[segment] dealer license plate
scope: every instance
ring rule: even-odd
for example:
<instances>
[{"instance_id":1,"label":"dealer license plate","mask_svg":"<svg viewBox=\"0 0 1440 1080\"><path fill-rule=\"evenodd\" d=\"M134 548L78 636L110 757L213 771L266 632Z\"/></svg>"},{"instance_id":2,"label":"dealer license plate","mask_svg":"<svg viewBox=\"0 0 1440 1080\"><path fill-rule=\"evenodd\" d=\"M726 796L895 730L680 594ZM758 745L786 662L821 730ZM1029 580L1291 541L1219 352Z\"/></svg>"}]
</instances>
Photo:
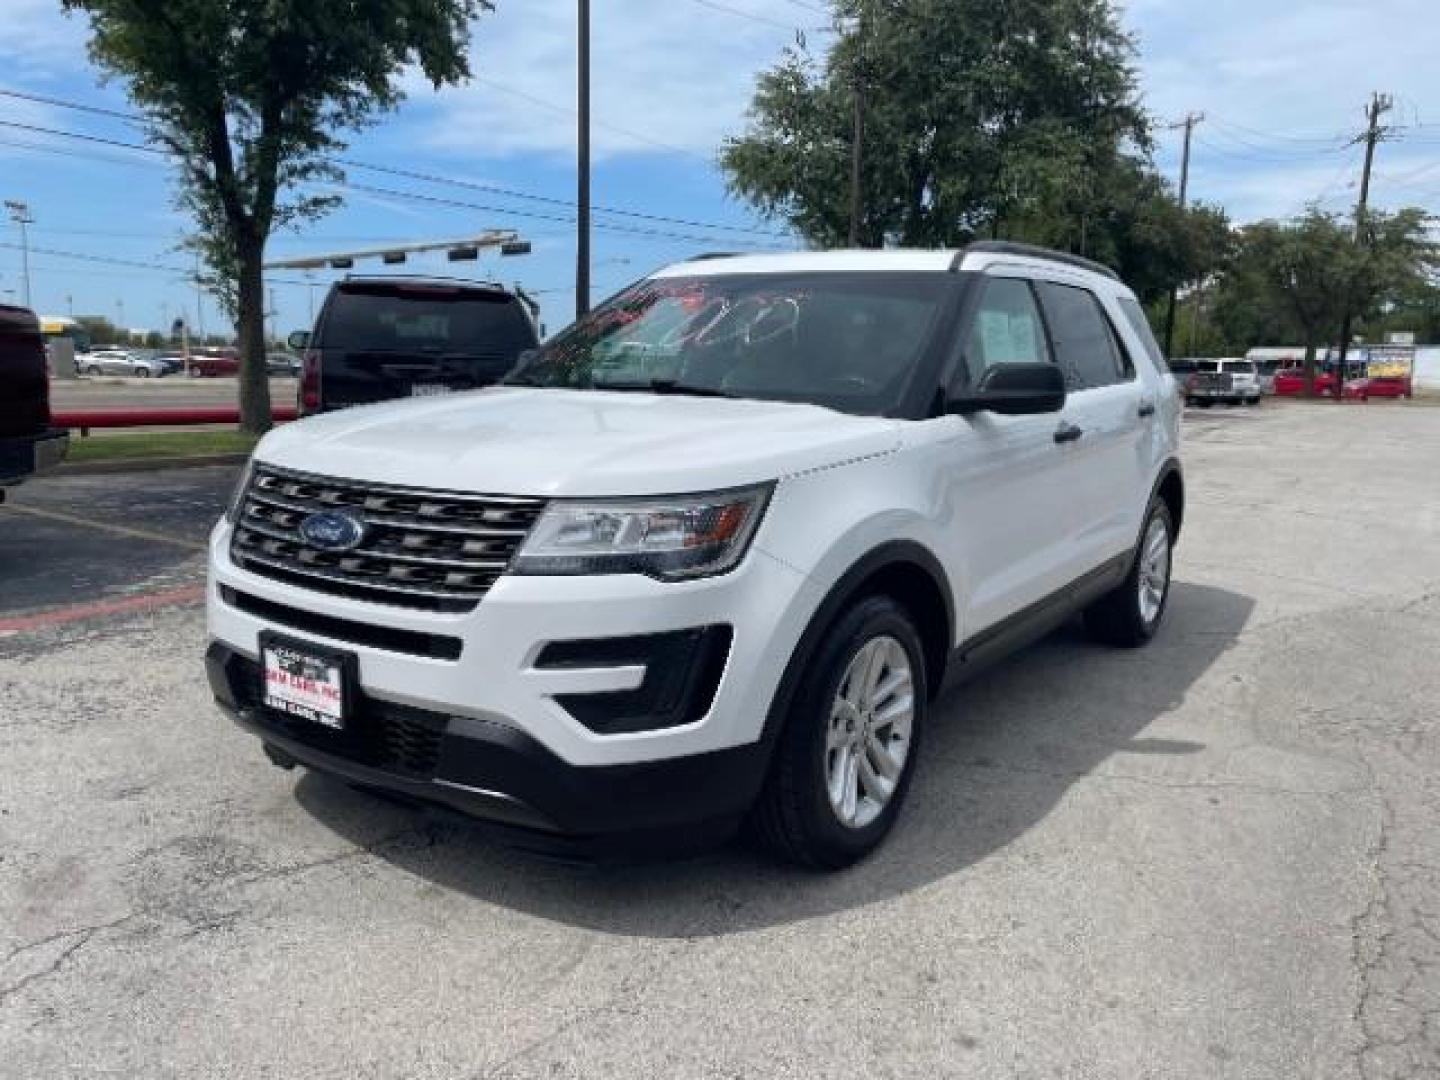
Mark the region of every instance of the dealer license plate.
<instances>
[{"instance_id":1,"label":"dealer license plate","mask_svg":"<svg viewBox=\"0 0 1440 1080\"><path fill-rule=\"evenodd\" d=\"M261 643L264 680L264 702L267 707L334 729L343 729L345 721L345 664L337 657L322 656L271 638Z\"/></svg>"}]
</instances>

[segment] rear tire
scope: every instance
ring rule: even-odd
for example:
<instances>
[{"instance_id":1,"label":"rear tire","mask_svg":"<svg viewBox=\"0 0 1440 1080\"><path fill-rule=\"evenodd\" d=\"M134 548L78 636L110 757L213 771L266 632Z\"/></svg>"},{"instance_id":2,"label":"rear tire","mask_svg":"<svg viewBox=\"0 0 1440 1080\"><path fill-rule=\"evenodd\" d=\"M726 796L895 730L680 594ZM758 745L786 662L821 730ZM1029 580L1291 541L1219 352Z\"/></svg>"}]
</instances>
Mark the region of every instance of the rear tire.
<instances>
[{"instance_id":1,"label":"rear tire","mask_svg":"<svg viewBox=\"0 0 1440 1080\"><path fill-rule=\"evenodd\" d=\"M836 870L854 864L879 846L891 828L907 795L921 743L929 699L924 649L911 615L890 596L868 596L848 609L824 635L803 673L779 737L771 770L750 821L761 842L784 859L815 869Z\"/></svg>"},{"instance_id":2,"label":"rear tire","mask_svg":"<svg viewBox=\"0 0 1440 1080\"><path fill-rule=\"evenodd\" d=\"M141 367L136 369L134 373L136 378L149 378L151 373L148 368Z\"/></svg>"},{"instance_id":3,"label":"rear tire","mask_svg":"<svg viewBox=\"0 0 1440 1080\"><path fill-rule=\"evenodd\" d=\"M92 365L85 368L84 372L87 376L96 377L100 376L102 373L101 369L97 366Z\"/></svg>"},{"instance_id":4,"label":"rear tire","mask_svg":"<svg viewBox=\"0 0 1440 1080\"><path fill-rule=\"evenodd\" d=\"M1134 648L1145 645L1155 636L1166 610L1170 591L1174 530L1170 513L1165 503L1157 501L1150 506L1130 569L1122 583L1085 611L1085 623L1091 635L1101 642L1119 647Z\"/></svg>"}]
</instances>

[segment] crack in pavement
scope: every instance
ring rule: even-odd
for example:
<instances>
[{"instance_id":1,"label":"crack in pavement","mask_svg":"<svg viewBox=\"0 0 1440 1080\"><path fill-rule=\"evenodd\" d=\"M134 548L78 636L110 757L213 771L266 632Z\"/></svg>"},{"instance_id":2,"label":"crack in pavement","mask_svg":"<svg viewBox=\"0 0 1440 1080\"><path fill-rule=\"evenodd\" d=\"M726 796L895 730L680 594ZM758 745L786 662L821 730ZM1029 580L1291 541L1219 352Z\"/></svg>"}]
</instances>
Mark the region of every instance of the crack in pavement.
<instances>
[{"instance_id":1,"label":"crack in pavement","mask_svg":"<svg viewBox=\"0 0 1440 1080\"><path fill-rule=\"evenodd\" d=\"M87 946L96 936L142 918L175 917L161 898L142 909L103 923L52 933L42 938L13 947L0 963L1 971L23 956L65 939L72 939L41 969L28 973L0 988L0 1003L30 987L59 973L75 954ZM223 889L246 889L254 885L292 878L318 869L379 855L391 845L412 836L427 837L429 841L424 848L438 843L435 824L428 822L391 833L357 848L294 864L272 868L249 875L225 875L203 886L197 892L213 892ZM236 910L197 922L191 922L176 934L177 939L191 938L231 926L244 909Z\"/></svg>"},{"instance_id":2,"label":"crack in pavement","mask_svg":"<svg viewBox=\"0 0 1440 1080\"><path fill-rule=\"evenodd\" d=\"M8 953L0 967L7 967L20 957L50 944L68 938L74 938L48 964L39 970L27 974L0 989L0 1002L4 1002L30 985L53 976L68 962L71 957L90 942L96 935L115 928L137 917L137 913L131 913L119 918L91 926L57 932L38 940L15 947Z\"/></svg>"}]
</instances>

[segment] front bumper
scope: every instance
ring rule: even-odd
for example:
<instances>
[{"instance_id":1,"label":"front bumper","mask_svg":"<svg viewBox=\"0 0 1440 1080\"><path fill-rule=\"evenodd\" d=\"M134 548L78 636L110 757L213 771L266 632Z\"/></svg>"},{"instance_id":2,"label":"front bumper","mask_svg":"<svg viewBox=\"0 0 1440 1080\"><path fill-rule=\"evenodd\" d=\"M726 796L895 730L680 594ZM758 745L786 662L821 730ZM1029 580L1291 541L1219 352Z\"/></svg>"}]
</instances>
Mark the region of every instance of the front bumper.
<instances>
[{"instance_id":1,"label":"front bumper","mask_svg":"<svg viewBox=\"0 0 1440 1080\"><path fill-rule=\"evenodd\" d=\"M257 662L222 644L212 643L206 654L207 675L218 705L243 728L262 739L277 758L453 810L502 828L510 841L552 852L600 855L683 840L686 847L719 839L733 831L757 795L769 753L759 742L728 750L661 761L594 767L571 766L517 728L502 723L399 706L359 694L352 726L364 732L341 734L267 709L260 704L260 674Z\"/></svg>"},{"instance_id":2,"label":"front bumper","mask_svg":"<svg viewBox=\"0 0 1440 1080\"><path fill-rule=\"evenodd\" d=\"M69 432L58 429L50 429L40 435L20 438L0 439L0 483L15 483L33 474L45 471L59 464L64 458L69 448Z\"/></svg>"},{"instance_id":3,"label":"front bumper","mask_svg":"<svg viewBox=\"0 0 1440 1080\"><path fill-rule=\"evenodd\" d=\"M515 727L571 766L604 766L704 754L756 742L789 657L815 604L807 578L755 548L734 571L714 578L668 583L632 575L553 577L502 575L473 610L457 613L420 611L308 590L236 567L229 555L231 527L222 520L211 536L207 617L209 639L252 659L259 659L258 635L267 630L355 655L359 690L377 701ZM709 711L682 724L610 734L590 729L560 703L569 695L635 692L644 682L646 669L628 663L549 666L541 656L550 644L691 630L723 623L733 628L733 639Z\"/></svg>"}]
</instances>

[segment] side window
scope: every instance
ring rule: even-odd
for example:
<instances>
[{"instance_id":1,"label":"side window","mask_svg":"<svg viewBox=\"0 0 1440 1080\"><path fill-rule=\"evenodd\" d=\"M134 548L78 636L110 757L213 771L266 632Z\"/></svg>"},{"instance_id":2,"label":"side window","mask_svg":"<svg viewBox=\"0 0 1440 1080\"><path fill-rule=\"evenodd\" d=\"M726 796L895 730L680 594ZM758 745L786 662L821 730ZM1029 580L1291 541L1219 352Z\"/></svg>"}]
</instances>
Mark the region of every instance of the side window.
<instances>
[{"instance_id":1,"label":"side window","mask_svg":"<svg viewBox=\"0 0 1440 1080\"><path fill-rule=\"evenodd\" d=\"M977 384L987 369L1000 364L1050 362L1051 358L1038 308L1029 283L1025 280L999 277L988 280L965 343L964 357L971 385Z\"/></svg>"},{"instance_id":2,"label":"side window","mask_svg":"<svg viewBox=\"0 0 1440 1080\"><path fill-rule=\"evenodd\" d=\"M1112 328L1096 297L1086 289L1047 282L1036 282L1047 318L1058 362L1064 372L1068 390L1075 391L1097 388L1125 381L1129 377Z\"/></svg>"},{"instance_id":3,"label":"side window","mask_svg":"<svg viewBox=\"0 0 1440 1080\"><path fill-rule=\"evenodd\" d=\"M1148 320L1140 304L1135 299L1121 298L1118 303L1132 329L1143 345L1156 370L1163 375L1169 368L1161 348L1153 333Z\"/></svg>"}]
</instances>

